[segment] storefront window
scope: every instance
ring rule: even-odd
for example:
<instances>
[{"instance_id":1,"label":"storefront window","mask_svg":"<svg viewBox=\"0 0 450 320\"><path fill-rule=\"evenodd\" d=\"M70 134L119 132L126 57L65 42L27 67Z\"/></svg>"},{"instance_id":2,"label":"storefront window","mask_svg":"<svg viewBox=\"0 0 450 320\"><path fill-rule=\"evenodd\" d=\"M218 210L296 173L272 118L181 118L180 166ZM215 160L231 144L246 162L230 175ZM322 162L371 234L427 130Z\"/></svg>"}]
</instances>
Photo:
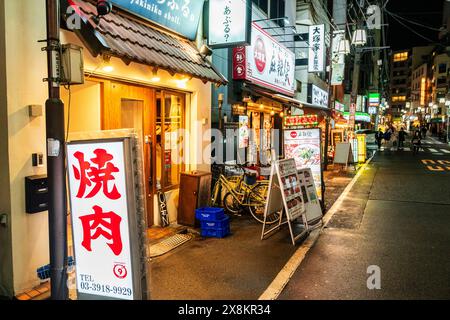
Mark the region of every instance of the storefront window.
<instances>
[{"instance_id":1,"label":"storefront window","mask_svg":"<svg viewBox=\"0 0 450 320\"><path fill-rule=\"evenodd\" d=\"M170 93L162 91L158 91L156 95L157 105L156 146L156 155L157 179L161 182L162 188L166 190L175 188L179 185L180 174L183 169L184 149L184 139L181 131L183 128L183 113L185 97L183 94Z\"/></svg>"}]
</instances>

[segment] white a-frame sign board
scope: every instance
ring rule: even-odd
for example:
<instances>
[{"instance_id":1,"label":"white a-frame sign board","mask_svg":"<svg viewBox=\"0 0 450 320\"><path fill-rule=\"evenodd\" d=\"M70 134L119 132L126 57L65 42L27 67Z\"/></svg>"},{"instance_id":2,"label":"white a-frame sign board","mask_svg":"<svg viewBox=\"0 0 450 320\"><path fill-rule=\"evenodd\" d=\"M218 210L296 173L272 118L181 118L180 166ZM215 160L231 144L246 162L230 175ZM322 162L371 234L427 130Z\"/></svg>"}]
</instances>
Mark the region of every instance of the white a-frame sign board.
<instances>
[{"instance_id":1,"label":"white a-frame sign board","mask_svg":"<svg viewBox=\"0 0 450 320\"><path fill-rule=\"evenodd\" d=\"M337 143L336 146L334 161L334 164L340 164L345 165L346 168L349 164L353 164L353 154L352 150L351 145L350 143Z\"/></svg>"},{"instance_id":2,"label":"white a-frame sign board","mask_svg":"<svg viewBox=\"0 0 450 320\"><path fill-rule=\"evenodd\" d=\"M267 200L265 210L264 220L261 239L265 239L267 235L271 234L274 231L279 229L282 224L287 223L290 231L293 246L297 240L303 237L309 232L304 202L301 189L299 176L297 172L295 159L287 159L272 162L270 180ZM302 224L301 232L295 235L294 233L293 222L300 219ZM270 217L279 213L279 220L274 224L270 224ZM284 212L286 215L286 221L283 222Z\"/></svg>"}]
</instances>

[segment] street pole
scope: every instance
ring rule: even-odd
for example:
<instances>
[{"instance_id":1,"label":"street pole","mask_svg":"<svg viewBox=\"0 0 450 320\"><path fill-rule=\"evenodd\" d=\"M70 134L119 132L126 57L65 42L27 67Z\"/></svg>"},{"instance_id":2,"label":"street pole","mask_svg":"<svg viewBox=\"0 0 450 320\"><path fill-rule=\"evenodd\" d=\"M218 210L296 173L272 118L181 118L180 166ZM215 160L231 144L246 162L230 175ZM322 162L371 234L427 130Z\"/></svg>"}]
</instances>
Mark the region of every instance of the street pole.
<instances>
[{"instance_id":1,"label":"street pole","mask_svg":"<svg viewBox=\"0 0 450 320\"><path fill-rule=\"evenodd\" d=\"M352 90L350 104L351 104L350 109L349 119L354 119L355 114L353 113L356 112L356 107L353 111L352 106L356 106L357 100L359 84L360 69L361 57L361 51L357 48L355 48L355 54L353 74L352 81ZM352 142L349 139L354 137L354 128L355 124L353 120L350 120L351 127L349 127L348 142Z\"/></svg>"},{"instance_id":2,"label":"street pole","mask_svg":"<svg viewBox=\"0 0 450 320\"><path fill-rule=\"evenodd\" d=\"M47 148L47 165L49 200L48 220L49 222L49 242L51 273L51 300L68 300L67 275L67 214L65 168L65 139L64 116L64 105L60 98L60 87L59 83L60 73L60 21L59 17L60 5L59 0L46 0L47 39L48 85L49 97L46 103L46 126Z\"/></svg>"}]
</instances>

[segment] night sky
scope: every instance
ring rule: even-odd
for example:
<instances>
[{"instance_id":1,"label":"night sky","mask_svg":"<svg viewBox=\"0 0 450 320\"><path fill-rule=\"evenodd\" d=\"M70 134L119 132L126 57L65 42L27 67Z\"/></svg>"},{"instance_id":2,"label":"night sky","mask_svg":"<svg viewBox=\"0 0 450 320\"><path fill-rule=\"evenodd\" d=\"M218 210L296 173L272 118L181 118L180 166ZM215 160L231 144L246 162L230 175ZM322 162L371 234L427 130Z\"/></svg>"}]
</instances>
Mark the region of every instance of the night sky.
<instances>
[{"instance_id":1,"label":"night sky","mask_svg":"<svg viewBox=\"0 0 450 320\"><path fill-rule=\"evenodd\" d=\"M390 0L386 8L390 11L402 17L431 27L438 28L442 27L442 11L444 0ZM406 28L389 15L387 15L387 22L389 26L387 29L387 45L390 45L393 50L397 50L410 48L414 46L419 46L426 45L430 42L422 38ZM438 31L434 31L417 25L412 24L401 19L397 18L406 25L422 35L435 41L438 39Z\"/></svg>"}]
</instances>

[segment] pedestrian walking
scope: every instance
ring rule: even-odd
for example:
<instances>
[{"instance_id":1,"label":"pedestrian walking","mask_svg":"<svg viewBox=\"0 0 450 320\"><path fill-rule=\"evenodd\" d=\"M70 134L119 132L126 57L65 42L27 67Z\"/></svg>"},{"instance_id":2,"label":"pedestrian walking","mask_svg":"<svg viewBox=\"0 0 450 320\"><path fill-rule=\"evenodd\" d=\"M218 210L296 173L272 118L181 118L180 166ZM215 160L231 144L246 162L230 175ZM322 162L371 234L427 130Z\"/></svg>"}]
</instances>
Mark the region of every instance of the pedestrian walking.
<instances>
[{"instance_id":1,"label":"pedestrian walking","mask_svg":"<svg viewBox=\"0 0 450 320\"><path fill-rule=\"evenodd\" d=\"M391 147L391 141L390 143L392 136L392 134L393 132L391 128L388 128L384 134L385 145L385 149L390 149Z\"/></svg>"},{"instance_id":2,"label":"pedestrian walking","mask_svg":"<svg viewBox=\"0 0 450 320\"><path fill-rule=\"evenodd\" d=\"M413 147L413 155L417 154L419 150L421 147L421 138L422 140L421 134L419 130L416 130L412 138L411 143Z\"/></svg>"},{"instance_id":3,"label":"pedestrian walking","mask_svg":"<svg viewBox=\"0 0 450 320\"><path fill-rule=\"evenodd\" d=\"M381 128L380 128L378 132L376 133L375 137L377 142L378 148L379 151L381 148L382 141L384 137L384 134Z\"/></svg>"},{"instance_id":4,"label":"pedestrian walking","mask_svg":"<svg viewBox=\"0 0 450 320\"><path fill-rule=\"evenodd\" d=\"M404 143L406 139L406 133L403 127L402 127L398 134L398 150L403 150L404 146Z\"/></svg>"},{"instance_id":5,"label":"pedestrian walking","mask_svg":"<svg viewBox=\"0 0 450 320\"><path fill-rule=\"evenodd\" d=\"M426 137L426 135L428 130L426 126L424 124L421 129L422 137L424 140Z\"/></svg>"}]
</instances>

